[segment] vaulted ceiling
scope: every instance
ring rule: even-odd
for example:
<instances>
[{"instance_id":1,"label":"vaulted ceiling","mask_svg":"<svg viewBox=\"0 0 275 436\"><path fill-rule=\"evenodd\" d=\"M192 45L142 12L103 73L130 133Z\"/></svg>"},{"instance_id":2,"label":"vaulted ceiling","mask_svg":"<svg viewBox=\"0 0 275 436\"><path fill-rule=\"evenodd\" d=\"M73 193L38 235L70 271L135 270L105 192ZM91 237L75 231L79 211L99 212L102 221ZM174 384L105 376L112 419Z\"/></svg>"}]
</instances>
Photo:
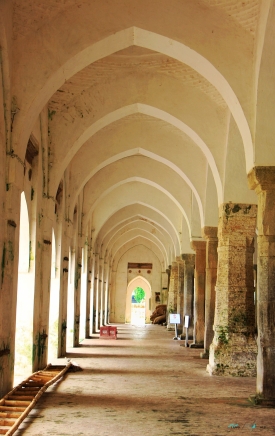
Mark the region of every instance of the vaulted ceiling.
<instances>
[{"instance_id":1,"label":"vaulted ceiling","mask_svg":"<svg viewBox=\"0 0 275 436\"><path fill-rule=\"evenodd\" d=\"M81 200L82 232L90 225L93 230L93 244L101 248L103 256L116 252L130 241L140 240L154 248L164 267L180 254L191 252L190 240L201 238L201 229L206 226L217 226L219 205L226 202L256 203L256 194L248 189L247 172L256 164L275 164L275 158L271 143L273 131L261 114L268 85L264 80L274 62L269 53L272 31L273 2L257 0L145 0L48 0L26 1L14 0L13 5L13 94L20 112L14 121L13 136L14 148L24 160L28 139L35 131L40 112L46 109L48 114L49 180L48 195L54 197L66 181L67 207L71 220L77 203ZM271 118L275 108L269 106L265 111Z\"/></svg>"}]
</instances>

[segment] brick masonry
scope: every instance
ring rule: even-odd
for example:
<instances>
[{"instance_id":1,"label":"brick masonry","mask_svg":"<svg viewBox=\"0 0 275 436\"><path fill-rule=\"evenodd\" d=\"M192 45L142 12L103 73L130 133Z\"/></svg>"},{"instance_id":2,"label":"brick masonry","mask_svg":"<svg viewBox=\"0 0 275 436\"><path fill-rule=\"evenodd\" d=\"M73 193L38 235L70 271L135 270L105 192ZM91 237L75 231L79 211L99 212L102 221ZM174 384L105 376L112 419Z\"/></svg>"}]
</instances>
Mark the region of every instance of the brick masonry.
<instances>
[{"instance_id":1,"label":"brick masonry","mask_svg":"<svg viewBox=\"0 0 275 436\"><path fill-rule=\"evenodd\" d=\"M214 338L210 348L210 355L208 369L210 373L218 375L247 376L256 376L256 364L257 348L255 338L255 316L253 270L254 235L256 226L257 206L255 205L226 203L221 206L219 212L218 243L218 267L216 288L216 299L214 329Z\"/></svg>"}]
</instances>

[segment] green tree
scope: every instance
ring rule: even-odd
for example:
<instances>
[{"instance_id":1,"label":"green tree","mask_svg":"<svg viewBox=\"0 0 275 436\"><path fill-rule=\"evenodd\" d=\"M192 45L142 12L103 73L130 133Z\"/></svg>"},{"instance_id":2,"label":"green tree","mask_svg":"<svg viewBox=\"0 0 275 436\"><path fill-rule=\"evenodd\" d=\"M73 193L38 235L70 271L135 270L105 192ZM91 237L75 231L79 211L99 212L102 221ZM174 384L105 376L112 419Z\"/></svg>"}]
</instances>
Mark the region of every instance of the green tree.
<instances>
[{"instance_id":1,"label":"green tree","mask_svg":"<svg viewBox=\"0 0 275 436\"><path fill-rule=\"evenodd\" d=\"M138 303L142 302L145 298L145 291L140 287L136 287L133 293L133 294L136 301Z\"/></svg>"}]
</instances>

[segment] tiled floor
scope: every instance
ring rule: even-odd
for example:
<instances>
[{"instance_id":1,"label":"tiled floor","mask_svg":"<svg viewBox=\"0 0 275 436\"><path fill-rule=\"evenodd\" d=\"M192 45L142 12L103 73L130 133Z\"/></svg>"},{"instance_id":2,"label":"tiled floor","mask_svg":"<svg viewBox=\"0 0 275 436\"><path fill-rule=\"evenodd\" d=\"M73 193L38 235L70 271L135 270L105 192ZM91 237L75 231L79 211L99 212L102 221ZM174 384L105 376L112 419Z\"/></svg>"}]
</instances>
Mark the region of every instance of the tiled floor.
<instances>
[{"instance_id":1,"label":"tiled floor","mask_svg":"<svg viewBox=\"0 0 275 436\"><path fill-rule=\"evenodd\" d=\"M167 332L166 327L151 325L137 327L126 325L119 325L117 340L106 340L95 338L85 340L79 348L70 350L67 356L80 365L83 371L67 374L63 380L48 390L38 402L37 407L21 425L15 436L30 435L55 435L60 436L75 435L108 436L127 435L140 436L200 435L223 436L229 433L237 435L275 435L275 409L252 406L247 397L255 392L256 379L250 378L227 378L210 376L206 371L207 361L199 358L201 350L185 348L183 342L173 340L174 332Z\"/></svg>"}]
</instances>

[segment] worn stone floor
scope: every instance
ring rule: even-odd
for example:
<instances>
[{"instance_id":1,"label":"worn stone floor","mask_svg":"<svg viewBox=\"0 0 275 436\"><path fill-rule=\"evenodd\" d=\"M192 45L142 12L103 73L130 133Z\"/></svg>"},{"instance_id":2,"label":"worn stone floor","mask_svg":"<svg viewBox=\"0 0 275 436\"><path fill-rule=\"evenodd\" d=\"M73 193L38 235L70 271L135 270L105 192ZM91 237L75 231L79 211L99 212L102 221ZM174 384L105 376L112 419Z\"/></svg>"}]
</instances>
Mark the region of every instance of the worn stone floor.
<instances>
[{"instance_id":1,"label":"worn stone floor","mask_svg":"<svg viewBox=\"0 0 275 436\"><path fill-rule=\"evenodd\" d=\"M244 435L275 435L275 409L252 406L248 399L249 395L255 393L255 378L230 378L210 376L205 370L207 361L200 359L199 355L201 350L185 348L183 341L173 341L174 332L167 332L166 327L155 325L137 326L119 325L117 340L106 340L95 337L84 341L79 348L69 350L67 357L79 364L83 371L67 374L64 379L48 389L29 416L21 425L14 436L52 435L63 436L71 435L112 436L124 435L137 436L203 435L220 436L229 434ZM232 428L233 423L239 427Z\"/></svg>"}]
</instances>

